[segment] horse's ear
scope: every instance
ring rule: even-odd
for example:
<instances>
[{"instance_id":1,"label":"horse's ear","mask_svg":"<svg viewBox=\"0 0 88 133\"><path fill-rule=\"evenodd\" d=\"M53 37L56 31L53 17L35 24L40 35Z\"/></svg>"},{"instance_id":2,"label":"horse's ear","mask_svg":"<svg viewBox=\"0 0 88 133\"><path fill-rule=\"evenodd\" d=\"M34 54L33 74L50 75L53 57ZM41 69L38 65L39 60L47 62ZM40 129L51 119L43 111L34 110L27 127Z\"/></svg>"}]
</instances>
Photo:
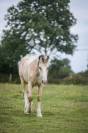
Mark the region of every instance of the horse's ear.
<instances>
[{"instance_id":1,"label":"horse's ear","mask_svg":"<svg viewBox=\"0 0 88 133\"><path fill-rule=\"evenodd\" d=\"M49 60L49 56L47 56L47 62Z\"/></svg>"},{"instance_id":2,"label":"horse's ear","mask_svg":"<svg viewBox=\"0 0 88 133\"><path fill-rule=\"evenodd\" d=\"M46 62L48 62L49 58L49 56L46 56L45 61Z\"/></svg>"},{"instance_id":3,"label":"horse's ear","mask_svg":"<svg viewBox=\"0 0 88 133\"><path fill-rule=\"evenodd\" d=\"M44 56L42 55L39 56L39 61L44 62Z\"/></svg>"}]
</instances>

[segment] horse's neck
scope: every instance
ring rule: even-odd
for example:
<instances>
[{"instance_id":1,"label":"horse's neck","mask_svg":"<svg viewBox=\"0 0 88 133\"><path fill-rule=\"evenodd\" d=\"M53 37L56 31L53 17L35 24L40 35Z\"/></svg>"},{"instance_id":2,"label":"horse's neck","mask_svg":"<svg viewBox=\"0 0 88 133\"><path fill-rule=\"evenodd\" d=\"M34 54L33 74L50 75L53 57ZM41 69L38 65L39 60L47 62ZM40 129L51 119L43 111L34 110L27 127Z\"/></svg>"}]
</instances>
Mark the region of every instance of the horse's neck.
<instances>
[{"instance_id":1,"label":"horse's neck","mask_svg":"<svg viewBox=\"0 0 88 133\"><path fill-rule=\"evenodd\" d=\"M31 64L31 68L34 72L35 73L39 72L38 71L38 59L35 59Z\"/></svg>"}]
</instances>

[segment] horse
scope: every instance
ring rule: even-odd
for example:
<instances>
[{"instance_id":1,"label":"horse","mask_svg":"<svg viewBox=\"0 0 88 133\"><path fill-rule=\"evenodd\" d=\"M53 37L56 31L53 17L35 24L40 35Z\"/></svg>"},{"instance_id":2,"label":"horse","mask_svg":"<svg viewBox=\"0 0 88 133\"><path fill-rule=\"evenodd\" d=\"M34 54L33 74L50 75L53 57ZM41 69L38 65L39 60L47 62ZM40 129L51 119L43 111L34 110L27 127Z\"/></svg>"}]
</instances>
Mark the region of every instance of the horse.
<instances>
[{"instance_id":1,"label":"horse","mask_svg":"<svg viewBox=\"0 0 88 133\"><path fill-rule=\"evenodd\" d=\"M25 56L22 58L21 59L18 64L19 75L21 83L22 87L23 85L24 91L24 113L27 114L31 113L32 109L32 89L35 85L36 86L38 87L37 96L37 115L38 117L42 117L41 106L41 101L42 93L43 85L47 84L48 68L48 64L49 56L45 55L41 55L37 57Z\"/></svg>"}]
</instances>

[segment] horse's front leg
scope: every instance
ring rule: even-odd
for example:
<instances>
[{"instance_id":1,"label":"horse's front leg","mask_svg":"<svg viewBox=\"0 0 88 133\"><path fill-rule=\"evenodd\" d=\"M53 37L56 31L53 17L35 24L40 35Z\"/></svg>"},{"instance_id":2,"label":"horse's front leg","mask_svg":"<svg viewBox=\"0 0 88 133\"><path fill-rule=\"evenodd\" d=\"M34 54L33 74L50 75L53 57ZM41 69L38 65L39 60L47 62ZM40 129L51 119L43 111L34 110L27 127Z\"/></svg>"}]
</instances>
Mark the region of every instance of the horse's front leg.
<instances>
[{"instance_id":1,"label":"horse's front leg","mask_svg":"<svg viewBox=\"0 0 88 133\"><path fill-rule=\"evenodd\" d=\"M31 82L28 82L28 89L27 90L29 103L29 111L31 114L32 108L32 86Z\"/></svg>"},{"instance_id":2,"label":"horse's front leg","mask_svg":"<svg viewBox=\"0 0 88 133\"><path fill-rule=\"evenodd\" d=\"M37 115L38 117L42 117L41 108L41 103L42 91L42 87L38 87L38 91L37 100Z\"/></svg>"}]
</instances>

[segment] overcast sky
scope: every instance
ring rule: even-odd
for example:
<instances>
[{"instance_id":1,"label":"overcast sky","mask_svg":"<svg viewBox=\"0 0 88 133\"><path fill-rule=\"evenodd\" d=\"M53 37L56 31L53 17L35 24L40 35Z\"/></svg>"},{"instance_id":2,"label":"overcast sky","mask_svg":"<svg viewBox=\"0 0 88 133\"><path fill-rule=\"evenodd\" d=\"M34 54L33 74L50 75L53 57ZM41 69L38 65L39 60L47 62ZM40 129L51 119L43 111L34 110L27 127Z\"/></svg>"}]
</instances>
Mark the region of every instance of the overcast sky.
<instances>
[{"instance_id":1,"label":"overcast sky","mask_svg":"<svg viewBox=\"0 0 88 133\"><path fill-rule=\"evenodd\" d=\"M77 23L75 27L74 25L73 32L78 34L79 38L78 42L77 43L78 48L76 48L80 50L78 52L77 50L74 54L74 55L71 60L71 64L74 71L79 72L79 71L87 69L88 59L88 0L71 0L71 10L76 18L77 18Z\"/></svg>"},{"instance_id":2,"label":"overcast sky","mask_svg":"<svg viewBox=\"0 0 88 133\"><path fill-rule=\"evenodd\" d=\"M70 3L71 10L74 15L77 19L77 24L72 28L72 32L78 34L79 38L79 39L76 45L77 45L77 47L78 51L75 51L74 55L72 56L67 56L65 54L64 58L65 56L70 58L71 62L72 69L76 72L82 71L86 69L87 69L88 59L88 0L82 1L84 0L71 0L71 5ZM7 10L10 6L14 4L16 5L18 1L21 1L19 0L0 0L0 38L2 35L2 31L5 27L6 23L4 20L4 15L6 14Z\"/></svg>"}]
</instances>

